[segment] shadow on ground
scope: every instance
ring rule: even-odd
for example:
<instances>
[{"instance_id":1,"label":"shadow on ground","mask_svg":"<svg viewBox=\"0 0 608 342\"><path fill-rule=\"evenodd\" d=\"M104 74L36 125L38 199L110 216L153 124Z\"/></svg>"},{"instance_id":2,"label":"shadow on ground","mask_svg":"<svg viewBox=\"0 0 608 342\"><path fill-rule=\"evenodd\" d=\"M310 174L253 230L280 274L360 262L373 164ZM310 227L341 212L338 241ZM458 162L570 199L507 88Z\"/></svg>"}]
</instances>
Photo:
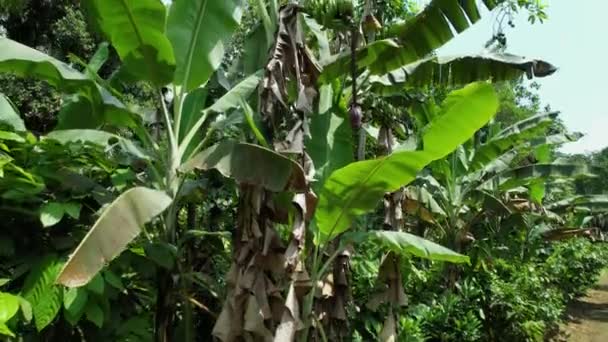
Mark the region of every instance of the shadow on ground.
<instances>
[{"instance_id":1,"label":"shadow on ground","mask_svg":"<svg viewBox=\"0 0 608 342\"><path fill-rule=\"evenodd\" d=\"M608 342L608 272L604 272L597 285L589 291L585 297L576 300L569 305L567 314L568 320L562 328L560 334L552 341L585 342Z\"/></svg>"},{"instance_id":2,"label":"shadow on ground","mask_svg":"<svg viewBox=\"0 0 608 342\"><path fill-rule=\"evenodd\" d=\"M584 300L577 300L569 305L570 312L570 316L571 320L575 322L579 322L583 320L594 320L604 322L608 322L608 303L595 303ZM604 291L608 293L608 290Z\"/></svg>"}]
</instances>

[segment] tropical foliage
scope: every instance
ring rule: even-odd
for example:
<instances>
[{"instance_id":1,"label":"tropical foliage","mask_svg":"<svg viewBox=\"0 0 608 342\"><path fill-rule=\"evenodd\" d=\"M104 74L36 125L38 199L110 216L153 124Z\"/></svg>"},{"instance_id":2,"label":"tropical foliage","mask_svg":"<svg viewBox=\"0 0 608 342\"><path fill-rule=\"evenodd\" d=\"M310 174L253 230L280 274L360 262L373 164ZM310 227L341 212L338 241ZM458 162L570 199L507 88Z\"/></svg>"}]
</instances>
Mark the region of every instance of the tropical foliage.
<instances>
[{"instance_id":1,"label":"tropical foliage","mask_svg":"<svg viewBox=\"0 0 608 342\"><path fill-rule=\"evenodd\" d=\"M557 322L566 302L584 292L605 265L601 246L578 238L601 236L591 225L606 208L606 197L583 189L599 170L585 160L559 158L555 148L581 137L564 129L554 112L531 115L537 108L507 101L523 78L548 77L557 69L547 61L528 59L496 50L461 56L438 57L434 51L480 20L481 6L500 11L529 10L533 18L544 19L544 12L527 1L474 1L434 0L420 10L407 1L308 0L298 3L274 0L173 0L169 5L159 0L85 0L56 4L48 30L65 26L64 20L81 23L78 49L51 43L57 50L41 48L37 31L25 40L12 27L15 13L40 10L34 2L2 4L8 37L0 37L0 68L9 82L0 98L0 211L5 219L0 224L0 334L11 340L221 341L412 340L462 341L495 340L496 336L540 341ZM42 105L51 119L34 128L25 111L29 95L53 98ZM22 81L35 95L16 94ZM542 301L533 295L548 288Z\"/></svg>"}]
</instances>

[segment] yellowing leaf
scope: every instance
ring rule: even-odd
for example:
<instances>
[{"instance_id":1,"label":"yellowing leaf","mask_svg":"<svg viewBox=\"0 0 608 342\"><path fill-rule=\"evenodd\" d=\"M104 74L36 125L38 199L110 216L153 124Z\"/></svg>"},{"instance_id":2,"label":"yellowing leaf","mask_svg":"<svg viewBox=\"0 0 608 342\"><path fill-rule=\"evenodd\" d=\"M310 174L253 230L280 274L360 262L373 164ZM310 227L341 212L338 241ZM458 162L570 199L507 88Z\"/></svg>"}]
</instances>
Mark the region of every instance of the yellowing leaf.
<instances>
[{"instance_id":1,"label":"yellowing leaf","mask_svg":"<svg viewBox=\"0 0 608 342\"><path fill-rule=\"evenodd\" d=\"M141 227L163 212L171 204L172 199L164 192L143 187L136 187L125 192L112 203L104 212L71 256L58 277L57 282L69 287L77 287L87 284L103 267L107 263L120 254L135 237L141 232Z\"/></svg>"}]
</instances>

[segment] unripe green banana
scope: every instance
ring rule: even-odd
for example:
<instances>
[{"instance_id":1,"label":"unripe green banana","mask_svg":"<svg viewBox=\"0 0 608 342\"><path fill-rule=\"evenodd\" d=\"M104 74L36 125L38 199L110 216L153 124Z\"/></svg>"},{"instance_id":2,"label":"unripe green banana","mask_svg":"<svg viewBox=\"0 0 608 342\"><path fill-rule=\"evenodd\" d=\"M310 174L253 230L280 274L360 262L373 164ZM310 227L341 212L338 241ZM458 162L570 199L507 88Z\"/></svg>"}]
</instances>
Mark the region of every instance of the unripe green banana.
<instances>
[{"instance_id":1,"label":"unripe green banana","mask_svg":"<svg viewBox=\"0 0 608 342\"><path fill-rule=\"evenodd\" d=\"M326 27L331 28L338 28L348 26L354 14L354 8L352 0L307 0L304 6L307 12L321 24Z\"/></svg>"}]
</instances>

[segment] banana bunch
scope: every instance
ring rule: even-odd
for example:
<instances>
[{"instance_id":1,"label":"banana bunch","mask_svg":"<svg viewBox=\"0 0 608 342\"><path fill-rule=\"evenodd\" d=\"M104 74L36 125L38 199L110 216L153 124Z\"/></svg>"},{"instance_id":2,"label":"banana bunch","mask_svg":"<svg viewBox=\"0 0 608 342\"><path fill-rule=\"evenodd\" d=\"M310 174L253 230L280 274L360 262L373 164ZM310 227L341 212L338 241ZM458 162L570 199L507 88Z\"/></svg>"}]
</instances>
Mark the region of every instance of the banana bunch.
<instances>
[{"instance_id":1,"label":"banana bunch","mask_svg":"<svg viewBox=\"0 0 608 342\"><path fill-rule=\"evenodd\" d=\"M349 26L354 16L354 9L353 0L306 0L304 7L306 12L311 15L314 19L326 28L337 29L341 29Z\"/></svg>"}]
</instances>

